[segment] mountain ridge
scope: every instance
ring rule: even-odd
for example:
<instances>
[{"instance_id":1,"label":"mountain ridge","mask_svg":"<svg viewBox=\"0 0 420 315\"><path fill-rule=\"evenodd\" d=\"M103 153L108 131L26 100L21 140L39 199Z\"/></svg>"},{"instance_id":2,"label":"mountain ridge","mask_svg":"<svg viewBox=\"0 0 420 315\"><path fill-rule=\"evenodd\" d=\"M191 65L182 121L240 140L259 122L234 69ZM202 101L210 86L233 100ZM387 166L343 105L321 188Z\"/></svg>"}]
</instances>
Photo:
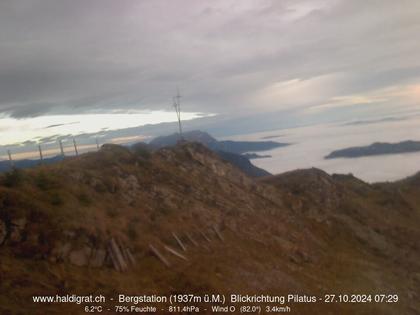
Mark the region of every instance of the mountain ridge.
<instances>
[{"instance_id":1,"label":"mountain ridge","mask_svg":"<svg viewBox=\"0 0 420 315\"><path fill-rule=\"evenodd\" d=\"M181 140L196 142L203 144L214 151L222 151L237 154L243 154L241 153L264 151L289 145L289 143L283 143L271 141L249 141L217 140L207 133L199 130L192 130L194 131L184 132L181 139L180 133L175 133L171 135L158 137L149 142L152 147L159 148L176 145Z\"/></svg>"},{"instance_id":2,"label":"mountain ridge","mask_svg":"<svg viewBox=\"0 0 420 315\"><path fill-rule=\"evenodd\" d=\"M406 153L420 152L420 141L407 140L396 143L378 142L372 143L371 145L365 146L351 147L343 149L333 151L325 157L325 159L344 158L354 158L371 156Z\"/></svg>"},{"instance_id":3,"label":"mountain ridge","mask_svg":"<svg viewBox=\"0 0 420 315\"><path fill-rule=\"evenodd\" d=\"M168 136L161 136L152 140L149 144L152 148L157 149L174 146L181 141L197 142L204 145L216 153L224 159L228 161L240 169L248 175L254 177L262 177L271 175L269 172L263 169L259 168L252 164L251 159L254 158L264 158L269 156L260 156L256 154L248 154L251 152L265 151L275 148L290 145L287 143L282 143L270 141L233 141L231 140L219 141L207 133L199 130L192 130L194 131L184 132L182 138L178 132Z\"/></svg>"},{"instance_id":4,"label":"mountain ridge","mask_svg":"<svg viewBox=\"0 0 420 315\"><path fill-rule=\"evenodd\" d=\"M417 224L420 215L419 186L416 181L369 185L349 175L330 175L317 169L303 170L257 179L249 177L204 146L197 143L182 143L176 146L151 152L137 152L115 145L105 145L98 151L67 159L57 163L0 175L0 272L2 279L0 286L0 312L13 314L17 312L37 313L42 306L48 314L84 314L82 307L70 304L40 305L19 303L30 295L81 294L97 293L113 297L117 292L126 294L187 292L197 294L216 292L222 294L287 294L291 292L303 292L319 295L344 292L387 293L400 294L399 313L410 314L420 307L418 296L420 285L419 228ZM302 314L348 313L367 314L395 314L395 304L319 304L315 305L293 304L293 310ZM111 240L131 252L135 262L123 272L117 271L107 256L107 245ZM170 267L165 266L150 250L151 245L167 258ZM165 251L165 246L175 248L189 260L183 260ZM172 234L176 234L187 247L185 253L178 245ZM223 240L215 232L216 228Z\"/></svg>"}]
</instances>

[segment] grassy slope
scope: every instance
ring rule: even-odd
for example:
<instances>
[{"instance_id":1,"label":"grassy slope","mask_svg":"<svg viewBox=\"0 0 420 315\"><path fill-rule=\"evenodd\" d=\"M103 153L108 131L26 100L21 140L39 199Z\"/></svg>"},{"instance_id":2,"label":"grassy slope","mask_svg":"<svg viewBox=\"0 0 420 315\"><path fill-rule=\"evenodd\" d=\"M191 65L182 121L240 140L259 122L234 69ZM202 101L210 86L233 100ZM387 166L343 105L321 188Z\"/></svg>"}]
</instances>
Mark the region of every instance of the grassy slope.
<instances>
[{"instance_id":1,"label":"grassy slope","mask_svg":"<svg viewBox=\"0 0 420 315\"><path fill-rule=\"evenodd\" d=\"M27 218L23 240L14 243L10 241L0 247L0 313L10 313L45 314L82 314L82 307L73 305L36 306L29 300L32 295L66 293L88 294L95 293L111 296L120 293L142 294L147 293L169 294L177 292L210 293L302 293L310 294L341 293L399 293L401 302L397 306L381 304L359 305L330 304L296 305L294 310L304 314L396 314L414 314L420 307L417 294L420 290L419 246L420 230L417 223L419 218L419 186L412 183L370 186L350 177L333 177L315 170L294 172L258 181L250 179L200 145L188 144L174 149L158 151L152 155L135 155L120 147L108 147L97 153L89 154L53 165L24 171L21 178L8 186L0 186L0 217L4 220ZM75 247L93 243L101 247L112 236L132 249L138 263L126 273L119 273L110 268L77 267L65 261L57 261L55 251L62 243L70 241ZM168 269L148 252L149 243L161 248L164 243L176 247L171 232L181 235L188 231L204 246L197 248L190 244L187 253L188 263L171 256L172 267ZM209 229L216 224L227 239L222 243ZM213 240L210 244L199 237L198 229L204 229Z\"/></svg>"}]
</instances>

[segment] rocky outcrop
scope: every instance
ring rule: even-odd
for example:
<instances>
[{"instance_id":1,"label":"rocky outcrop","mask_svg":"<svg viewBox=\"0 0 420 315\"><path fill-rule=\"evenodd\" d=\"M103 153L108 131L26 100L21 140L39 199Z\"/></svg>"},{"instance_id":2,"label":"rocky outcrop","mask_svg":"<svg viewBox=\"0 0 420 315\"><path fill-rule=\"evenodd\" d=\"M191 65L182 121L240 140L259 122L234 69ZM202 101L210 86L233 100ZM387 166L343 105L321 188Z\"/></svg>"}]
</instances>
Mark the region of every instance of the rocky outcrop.
<instances>
[{"instance_id":1,"label":"rocky outcrop","mask_svg":"<svg viewBox=\"0 0 420 315\"><path fill-rule=\"evenodd\" d=\"M2 290L8 300L22 300L26 294L41 294L39 283L55 295L58 287L65 292L84 292L89 281L105 292L130 292L139 279L145 291L205 293L215 289L221 291L231 288L247 288L252 291L265 290L303 292L319 287L321 291L340 291L345 285L356 292L360 283L366 284L366 289L398 289L402 296L419 288L419 195L417 186L367 185L349 176L334 177L315 169L292 172L261 180L250 178L206 148L196 144L182 144L174 148L155 152L146 160L140 160L132 153L113 147L67 160L58 166L45 166L25 172L25 185L14 187L0 186L0 272L3 282L17 287L21 283L28 287L23 292ZM173 268L169 271L150 256L149 243L162 254L167 255ZM55 179L57 184L48 187L36 185L37 175L41 171ZM90 268L106 268L91 273L93 279L85 279ZM173 232L186 247L188 252L179 252L182 248ZM52 202L52 196L60 196L62 203ZM408 314L407 307L400 303L401 313ZM335 309L330 312L339 315L347 310ZM81 193L91 202L82 204ZM209 228L215 225L221 228L210 233ZM320 312L300 312L304 314L325 314ZM373 310L383 314L395 314L381 312L382 307ZM411 282L407 281L407 274L413 274ZM111 270L127 272L123 276ZM222 281L229 274L229 284ZM60 285L64 278L68 284ZM292 274L295 282L288 279Z\"/></svg>"},{"instance_id":2,"label":"rocky outcrop","mask_svg":"<svg viewBox=\"0 0 420 315\"><path fill-rule=\"evenodd\" d=\"M71 251L68 257L68 261L72 264L78 266L87 266L89 265L89 261L92 253L92 249L88 246L84 246L84 247Z\"/></svg>"},{"instance_id":3,"label":"rocky outcrop","mask_svg":"<svg viewBox=\"0 0 420 315\"><path fill-rule=\"evenodd\" d=\"M10 228L10 232L8 240L13 243L16 243L21 241L22 240L26 225L27 220L25 219L27 218L18 218L20 219L15 219L11 220Z\"/></svg>"},{"instance_id":4,"label":"rocky outcrop","mask_svg":"<svg viewBox=\"0 0 420 315\"><path fill-rule=\"evenodd\" d=\"M107 253L104 247L96 247L87 244L83 245L72 244L71 242L67 242L63 243L59 242L56 246L49 257L51 262L67 262L76 266L83 267L89 266L96 268L104 267L106 259Z\"/></svg>"},{"instance_id":5,"label":"rocky outcrop","mask_svg":"<svg viewBox=\"0 0 420 315\"><path fill-rule=\"evenodd\" d=\"M140 186L137 177L131 174L125 177L119 178L119 185L123 192L124 191L123 197L127 203L130 203L134 201L138 192L140 188Z\"/></svg>"}]
</instances>

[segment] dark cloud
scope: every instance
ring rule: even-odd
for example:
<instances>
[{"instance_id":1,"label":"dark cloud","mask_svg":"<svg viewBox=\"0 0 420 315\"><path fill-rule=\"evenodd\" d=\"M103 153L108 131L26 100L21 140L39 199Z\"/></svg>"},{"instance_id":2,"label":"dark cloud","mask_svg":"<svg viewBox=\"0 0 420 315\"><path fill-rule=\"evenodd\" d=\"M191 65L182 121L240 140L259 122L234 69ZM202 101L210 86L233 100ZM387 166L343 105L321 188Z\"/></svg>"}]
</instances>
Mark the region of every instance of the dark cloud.
<instances>
[{"instance_id":1,"label":"dark cloud","mask_svg":"<svg viewBox=\"0 0 420 315\"><path fill-rule=\"evenodd\" d=\"M52 0L8 0L0 2L0 111L16 117L29 117L47 114L70 114L118 109L170 109L172 95L178 85L184 94L183 109L189 111L214 112L229 115L250 115L263 111L291 110L315 105L337 96L363 93L393 85L417 83L420 79L420 43L417 39L420 29L420 3L416 0L393 1L389 0L361 1L329 0L240 1L220 0L216 1L172 0L141 1L121 0L77 0L64 2ZM288 99L281 96L260 98L262 91L277 83L297 79L309 82L328 76L328 82L319 83L316 88L293 92ZM293 98L294 93L305 98Z\"/></svg>"},{"instance_id":2,"label":"dark cloud","mask_svg":"<svg viewBox=\"0 0 420 315\"><path fill-rule=\"evenodd\" d=\"M50 125L44 128L47 129L57 127L68 125L76 124L80 122L74 122L70 123L56 124Z\"/></svg>"},{"instance_id":3,"label":"dark cloud","mask_svg":"<svg viewBox=\"0 0 420 315\"><path fill-rule=\"evenodd\" d=\"M42 103L32 102L34 103L22 104L16 104L12 105L4 106L3 111L4 112L12 117L16 118L27 117L34 117L42 115L47 113L56 108L58 104L50 103Z\"/></svg>"}]
</instances>

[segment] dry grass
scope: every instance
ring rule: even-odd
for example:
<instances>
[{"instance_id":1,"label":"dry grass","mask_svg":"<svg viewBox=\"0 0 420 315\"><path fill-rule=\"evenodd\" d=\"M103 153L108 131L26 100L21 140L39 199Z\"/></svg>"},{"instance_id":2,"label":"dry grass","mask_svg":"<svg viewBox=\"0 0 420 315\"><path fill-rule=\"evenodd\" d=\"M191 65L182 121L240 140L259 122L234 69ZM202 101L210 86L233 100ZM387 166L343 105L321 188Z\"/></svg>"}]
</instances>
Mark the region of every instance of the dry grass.
<instances>
[{"instance_id":1,"label":"dry grass","mask_svg":"<svg viewBox=\"0 0 420 315\"><path fill-rule=\"evenodd\" d=\"M420 273L418 242L420 231L418 226L420 197L418 186L406 183L372 187L350 177L333 177L309 170L254 182L200 146L188 145L151 154L134 154L119 146L110 146L98 153L88 154L49 166L23 171L17 181L3 178L0 188L0 218L7 221L23 217L27 218L26 239L16 244L7 243L0 247L0 313L14 313L38 314L41 307L30 302L32 295L67 293L87 294L96 293L112 296L118 293L142 294L147 293L171 294L176 292L229 294L234 293L310 294L341 293L397 293L401 295L397 313L410 314L410 308L420 308L418 300L408 298L410 292L420 292L420 284L413 276ZM100 244L113 237L132 248L138 262L136 266L125 273L119 273L108 267L101 268L77 267L65 262L52 262L50 255L57 243L64 240L67 232L76 232L72 242L76 244L95 241ZM295 310L302 314L396 314L393 305L320 305L295 305ZM148 244L177 246L172 236L175 231L188 245L188 263L166 253L173 267L169 270L148 252ZM82 307L71 305L52 305L41 309L44 314L83 314ZM210 249L193 247L185 237L185 232L192 233L199 242ZM220 227L225 238L224 244L209 229L214 225ZM209 245L198 233L202 227L213 239ZM42 235L42 243L29 243L30 235ZM379 246L384 238L387 244L385 250Z\"/></svg>"}]
</instances>

